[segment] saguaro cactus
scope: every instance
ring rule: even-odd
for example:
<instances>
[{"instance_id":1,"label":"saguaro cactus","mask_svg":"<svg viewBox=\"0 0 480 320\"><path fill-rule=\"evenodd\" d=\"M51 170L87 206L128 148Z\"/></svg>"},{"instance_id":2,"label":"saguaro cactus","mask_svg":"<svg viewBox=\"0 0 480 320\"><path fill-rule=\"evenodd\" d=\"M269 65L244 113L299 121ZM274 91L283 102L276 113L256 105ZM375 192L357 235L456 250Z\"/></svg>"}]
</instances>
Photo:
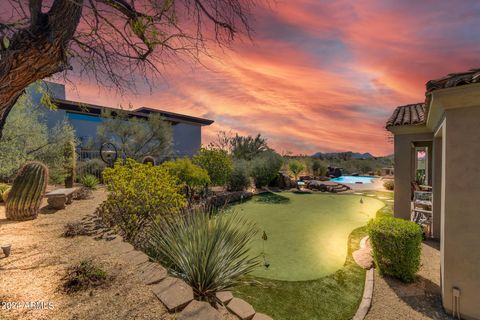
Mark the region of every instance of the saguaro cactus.
<instances>
[{"instance_id":1,"label":"saguaro cactus","mask_svg":"<svg viewBox=\"0 0 480 320\"><path fill-rule=\"evenodd\" d=\"M76 163L77 157L75 149L75 143L74 141L70 141L66 143L65 148L64 154L66 163L65 167L66 171L65 186L67 188L72 188L75 180L76 174Z\"/></svg>"},{"instance_id":2,"label":"saguaro cactus","mask_svg":"<svg viewBox=\"0 0 480 320\"><path fill-rule=\"evenodd\" d=\"M29 162L20 169L15 179L11 189L8 195L8 199L6 203L6 218L12 220L28 220L35 219L38 214L42 198L46 189L48 178L48 170L46 166L39 162Z\"/></svg>"}]
</instances>

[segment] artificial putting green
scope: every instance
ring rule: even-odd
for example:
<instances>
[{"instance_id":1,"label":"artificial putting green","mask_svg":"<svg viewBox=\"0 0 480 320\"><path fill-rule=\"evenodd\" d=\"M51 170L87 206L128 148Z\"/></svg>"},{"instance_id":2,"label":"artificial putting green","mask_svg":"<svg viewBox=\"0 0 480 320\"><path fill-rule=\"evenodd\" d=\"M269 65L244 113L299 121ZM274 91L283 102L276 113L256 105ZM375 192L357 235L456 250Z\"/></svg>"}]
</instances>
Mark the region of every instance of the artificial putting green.
<instances>
[{"instance_id":1,"label":"artificial putting green","mask_svg":"<svg viewBox=\"0 0 480 320\"><path fill-rule=\"evenodd\" d=\"M375 217L376 212L386 204L374 198L354 195L312 194L300 194L285 192L283 193L269 193L256 196L244 203L234 206L235 210L240 211L257 224L260 232L253 244L253 251L258 254L262 254L264 245L268 268L262 265L253 272L254 276L270 279L286 281L302 281L318 279L333 273L342 268L347 256L347 243L349 235L353 230L366 224L368 220ZM263 230L266 234L269 240L262 240Z\"/></svg>"}]
</instances>

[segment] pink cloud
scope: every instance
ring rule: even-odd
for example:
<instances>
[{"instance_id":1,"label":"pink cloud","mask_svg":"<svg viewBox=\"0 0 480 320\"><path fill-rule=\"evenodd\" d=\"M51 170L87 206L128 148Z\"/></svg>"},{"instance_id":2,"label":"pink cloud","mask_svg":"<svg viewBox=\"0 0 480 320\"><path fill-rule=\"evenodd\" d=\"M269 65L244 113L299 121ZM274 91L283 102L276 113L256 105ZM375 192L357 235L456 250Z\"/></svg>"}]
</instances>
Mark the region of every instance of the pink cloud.
<instances>
[{"instance_id":1,"label":"pink cloud","mask_svg":"<svg viewBox=\"0 0 480 320\"><path fill-rule=\"evenodd\" d=\"M216 59L203 59L208 68L192 65L178 65L168 70L165 78L151 91L141 86L138 95L128 94L123 97L98 90L97 86L84 81L78 83L78 96L72 90L68 98L112 106L133 104L212 118L216 123L204 129L203 143L208 143L219 129L253 135L260 132L268 138L271 145L279 151L291 151L297 153L337 150L367 151L379 155L391 153L393 147L387 142L384 123L395 106L424 99L424 84L427 80L473 67L480 51L470 30L479 27L469 10L473 3L452 4L448 1L433 1L404 3L379 1L325 1L304 0L279 2L270 12L259 8L255 42L238 42L231 51L213 50ZM458 19L445 19L449 15Z\"/></svg>"}]
</instances>

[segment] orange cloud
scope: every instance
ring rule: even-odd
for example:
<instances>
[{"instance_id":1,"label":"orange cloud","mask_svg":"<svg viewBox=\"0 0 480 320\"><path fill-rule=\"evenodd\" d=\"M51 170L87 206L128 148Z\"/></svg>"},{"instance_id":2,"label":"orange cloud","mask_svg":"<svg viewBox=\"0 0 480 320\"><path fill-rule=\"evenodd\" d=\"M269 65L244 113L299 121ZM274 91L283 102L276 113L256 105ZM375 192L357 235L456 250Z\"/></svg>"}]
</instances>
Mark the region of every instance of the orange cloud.
<instances>
[{"instance_id":1,"label":"orange cloud","mask_svg":"<svg viewBox=\"0 0 480 320\"><path fill-rule=\"evenodd\" d=\"M441 76L449 72L460 71L473 67L480 51L475 42L479 23L473 16L474 8L479 11L478 5L466 2L453 4L449 1L422 2L414 1L328 1L302 0L279 2L271 11L259 7L254 42L238 42L231 51L213 50L216 59L204 59L207 68L193 65L180 65L168 70L164 82L161 78L151 92L145 87L140 87L138 95L128 94L123 97L98 90L97 86L84 81L78 82L78 95L69 90L69 98L100 104L115 106L132 104L136 107L145 106L212 118L216 122L203 130L203 142L208 143L219 129L253 135L260 132L269 139L270 144L277 150L311 154L317 151L361 151L381 155L391 153L393 148L387 141L384 123L396 105L424 100L424 84L427 80Z\"/></svg>"}]
</instances>

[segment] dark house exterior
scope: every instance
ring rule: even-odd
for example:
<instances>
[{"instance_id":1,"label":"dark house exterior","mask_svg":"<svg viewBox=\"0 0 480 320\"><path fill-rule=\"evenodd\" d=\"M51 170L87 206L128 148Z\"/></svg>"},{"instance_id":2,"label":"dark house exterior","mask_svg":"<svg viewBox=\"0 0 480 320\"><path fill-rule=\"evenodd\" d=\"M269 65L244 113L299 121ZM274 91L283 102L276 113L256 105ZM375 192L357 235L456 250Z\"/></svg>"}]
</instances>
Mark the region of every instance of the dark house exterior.
<instances>
[{"instance_id":1,"label":"dark house exterior","mask_svg":"<svg viewBox=\"0 0 480 320\"><path fill-rule=\"evenodd\" d=\"M45 85L54 103L58 106L58 110L47 111L46 116L48 127L51 128L60 121L67 119L75 130L77 137L80 142L80 146L88 141L96 141L97 129L98 125L105 120L101 115L103 110L110 110L114 111L119 109L102 106L94 105L76 101L67 100L64 85L45 81ZM173 157L189 157L194 155L198 151L201 146L201 134L202 126L207 126L213 123L212 120L171 112L145 107L141 107L131 110L127 110L130 117L146 118L153 113L158 113L167 121L171 123L173 132ZM34 103L40 103L41 94L32 88L27 89Z\"/></svg>"}]
</instances>

